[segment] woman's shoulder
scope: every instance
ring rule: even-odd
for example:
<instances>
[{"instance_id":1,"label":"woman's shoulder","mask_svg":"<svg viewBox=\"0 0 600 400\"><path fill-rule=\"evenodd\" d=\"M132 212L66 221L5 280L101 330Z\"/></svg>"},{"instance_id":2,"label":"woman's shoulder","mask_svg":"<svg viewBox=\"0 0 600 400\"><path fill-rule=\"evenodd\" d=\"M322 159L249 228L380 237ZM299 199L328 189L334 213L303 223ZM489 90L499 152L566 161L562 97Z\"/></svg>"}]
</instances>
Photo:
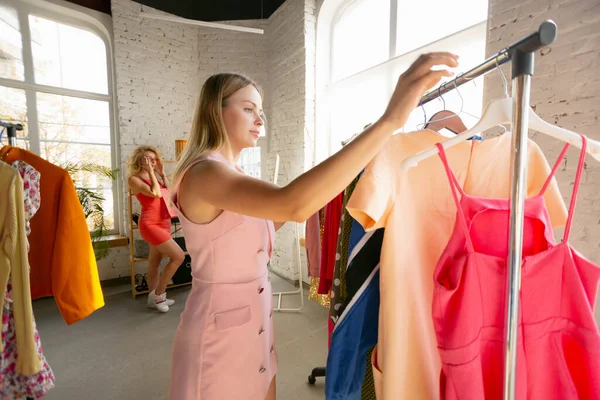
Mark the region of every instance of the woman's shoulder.
<instances>
[{"instance_id":1,"label":"woman's shoulder","mask_svg":"<svg viewBox=\"0 0 600 400\"><path fill-rule=\"evenodd\" d=\"M139 179L144 181L148 181L149 180L148 177L147 177L142 174L131 174L133 175L129 175L129 180L134 179Z\"/></svg>"}]
</instances>

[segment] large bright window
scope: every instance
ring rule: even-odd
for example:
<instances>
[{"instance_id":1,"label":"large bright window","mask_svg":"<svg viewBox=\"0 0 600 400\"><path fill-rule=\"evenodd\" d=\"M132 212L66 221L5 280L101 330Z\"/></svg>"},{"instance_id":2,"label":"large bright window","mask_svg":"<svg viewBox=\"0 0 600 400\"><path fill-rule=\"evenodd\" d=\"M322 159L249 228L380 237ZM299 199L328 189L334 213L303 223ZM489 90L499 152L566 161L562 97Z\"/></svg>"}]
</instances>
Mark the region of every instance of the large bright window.
<instances>
[{"instance_id":1,"label":"large bright window","mask_svg":"<svg viewBox=\"0 0 600 400\"><path fill-rule=\"evenodd\" d=\"M317 161L339 150L342 142L362 130L364 126L378 118L384 110L399 76L422 53L433 51L450 51L461 56L461 67L456 70L457 74L472 67L485 60L487 1L475 0L459 0L450 2L439 0L424 0L417 2L408 2L397 0L325 0L319 16L317 36ZM414 111L403 130L410 131L421 129L425 120L444 107L455 112L464 111L460 115L467 125L475 124L476 119L468 114L477 115L481 113L483 94L483 80L466 85L436 101Z\"/></svg>"},{"instance_id":2,"label":"large bright window","mask_svg":"<svg viewBox=\"0 0 600 400\"><path fill-rule=\"evenodd\" d=\"M23 124L24 130L18 133L17 146L27 149L57 165L93 163L114 169L117 164L113 147L115 140L109 36L89 25L89 21L79 20L73 10L65 10L64 14L55 9L49 10L27 1L0 0L0 120ZM117 206L117 192L114 180L81 171L75 180L83 187L104 195L105 226L112 232L118 231Z\"/></svg>"}]
</instances>

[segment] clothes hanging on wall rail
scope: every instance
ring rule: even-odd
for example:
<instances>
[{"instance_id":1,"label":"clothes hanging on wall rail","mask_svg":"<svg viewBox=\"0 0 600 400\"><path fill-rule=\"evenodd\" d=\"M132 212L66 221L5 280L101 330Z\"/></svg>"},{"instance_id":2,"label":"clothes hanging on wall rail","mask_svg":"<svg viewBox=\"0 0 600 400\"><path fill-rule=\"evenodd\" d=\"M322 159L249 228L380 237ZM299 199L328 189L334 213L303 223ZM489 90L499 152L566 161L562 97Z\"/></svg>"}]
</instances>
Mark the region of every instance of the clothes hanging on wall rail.
<instances>
[{"instance_id":1,"label":"clothes hanging on wall rail","mask_svg":"<svg viewBox=\"0 0 600 400\"><path fill-rule=\"evenodd\" d=\"M600 268L579 255L568 243L586 150L582 147L563 239L558 245L555 241L547 210L542 197L566 153L567 143L539 195L526 199L524 209L523 257L519 319L521 336L518 341L517 358L517 398L530 400L565 399L600 399L600 336L593 313L600 277ZM441 397L448 400L470 398L501 399L503 382L505 303L510 206L509 198L490 199L468 194L459 185L447 161L443 146L438 144L440 158L445 168L457 210L457 217L452 235L439 261L434 274L433 318L442 362Z\"/></svg>"},{"instance_id":2,"label":"clothes hanging on wall rail","mask_svg":"<svg viewBox=\"0 0 600 400\"><path fill-rule=\"evenodd\" d=\"M441 365L431 314L431 301L433 294L433 273L438 259L451 234L456 212L447 183L443 166L438 160L427 159L403 174L399 166L403 159L440 141L442 137L433 131L425 130L416 132L395 135L365 170L347 206L350 213L367 231L385 227L380 266L381 299L378 343L374 356L374 373L378 399L389 400L407 398L439 399L439 376ZM465 141L447 151L448 160L462 187L470 194L485 197L508 197L510 185L510 132L484 141ZM537 145L529 140L527 192L529 196L538 194L550 170L548 163ZM544 194L553 226L562 226L566 220L566 210L554 179Z\"/></svg>"},{"instance_id":3,"label":"clothes hanging on wall rail","mask_svg":"<svg viewBox=\"0 0 600 400\"><path fill-rule=\"evenodd\" d=\"M33 335L32 342L26 339L30 337L28 329L23 330L24 325L27 329L30 325L19 322L24 318L18 314L25 312L28 318L31 308L31 301L27 304L21 303L23 299L13 296L13 289L11 280L9 280L4 295L4 303L2 309L1 329L0 374L0 400L24 400L28 398L39 398L45 395L54 385L54 375L44 356L33 313L31 311L31 328ZM34 168L22 161L17 161L12 165L18 172L22 180L24 225L26 235L30 234L30 221L40 207L41 200L39 182L40 175ZM36 364L33 369L25 366L23 362ZM40 369L32 374L25 374L24 371L32 372L38 369L37 363ZM23 291L29 292L29 288L24 286ZM26 269L28 274L28 263L22 267ZM7 164L1 163L0 167ZM27 261L27 256L22 258Z\"/></svg>"},{"instance_id":4,"label":"clothes hanging on wall rail","mask_svg":"<svg viewBox=\"0 0 600 400\"><path fill-rule=\"evenodd\" d=\"M67 171L26 150L5 145L0 151L0 158L9 163L19 160L24 161L41 173L41 207L31 223L31 234L28 241L35 250L29 253L29 263L31 267L31 297L34 299L53 296L62 315L67 324L72 324L88 316L96 310L104 306L104 302L94 253L89 233L89 229L71 177Z\"/></svg>"},{"instance_id":5,"label":"clothes hanging on wall rail","mask_svg":"<svg viewBox=\"0 0 600 400\"><path fill-rule=\"evenodd\" d=\"M18 373L31 374L38 372L40 368L39 361L36 356L34 339L33 316L29 286L29 267L27 257L27 243L24 210L24 200L23 181L18 170L0 161L0 192L4 200L5 207L0 208L0 235L2 246L0 252L0 309L3 310L9 279L12 283L11 297L9 300L13 303L15 323L17 330L17 342L19 353L15 369ZM4 350L5 341L0 339L0 350Z\"/></svg>"}]
</instances>

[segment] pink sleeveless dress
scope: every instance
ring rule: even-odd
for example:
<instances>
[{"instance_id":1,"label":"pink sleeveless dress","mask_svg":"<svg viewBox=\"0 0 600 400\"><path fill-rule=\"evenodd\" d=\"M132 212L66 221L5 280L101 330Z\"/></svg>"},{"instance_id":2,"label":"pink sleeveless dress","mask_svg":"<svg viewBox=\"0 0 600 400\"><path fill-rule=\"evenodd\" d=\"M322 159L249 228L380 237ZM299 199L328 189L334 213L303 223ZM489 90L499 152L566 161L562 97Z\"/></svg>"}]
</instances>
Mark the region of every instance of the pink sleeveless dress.
<instances>
[{"instance_id":1,"label":"pink sleeveless dress","mask_svg":"<svg viewBox=\"0 0 600 400\"><path fill-rule=\"evenodd\" d=\"M563 242L555 243L548 212L542 196L567 151L566 145L539 195L525 200L525 211L521 291L519 307L519 327L517 351L517 400L547 400L600 399L600 335L593 316L593 309L600 279L600 268L587 260L573 249L569 243L571 224L584 162L586 141L584 137ZM442 146L438 144L440 157L445 166L457 207L457 218L452 236L439 261L434 274L433 318L442 365L440 399L503 399L504 337L510 204L508 199L491 199L470 196L464 193L450 169Z\"/></svg>"},{"instance_id":2,"label":"pink sleeveless dress","mask_svg":"<svg viewBox=\"0 0 600 400\"><path fill-rule=\"evenodd\" d=\"M272 290L266 267L273 250L274 227L272 222L224 211L212 222L205 224L197 224L190 221L179 210L179 216L192 266L192 287L174 339L171 372L170 400L264 400L269 385L277 370L277 357L274 345ZM200 158L197 162L209 159L227 163L225 157L219 153ZM179 209L177 198L180 180L172 188L173 204Z\"/></svg>"}]
</instances>

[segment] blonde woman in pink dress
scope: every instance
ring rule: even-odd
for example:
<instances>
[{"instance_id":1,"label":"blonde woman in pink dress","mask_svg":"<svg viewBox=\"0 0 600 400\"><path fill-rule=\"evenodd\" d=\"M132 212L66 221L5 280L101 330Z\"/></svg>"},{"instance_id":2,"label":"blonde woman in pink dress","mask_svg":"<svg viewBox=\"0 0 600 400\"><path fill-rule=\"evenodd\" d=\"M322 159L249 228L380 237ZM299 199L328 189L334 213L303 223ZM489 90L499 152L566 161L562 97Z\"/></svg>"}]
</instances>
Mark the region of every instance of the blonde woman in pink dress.
<instances>
[{"instance_id":1,"label":"blonde woman in pink dress","mask_svg":"<svg viewBox=\"0 0 600 400\"><path fill-rule=\"evenodd\" d=\"M278 365L274 339L271 285L268 278L267 265L272 252L275 231L283 224L271 221L304 221L321 208L347 186L383 147L394 132L403 126L425 92L437 84L441 78L453 75L447 69L431 70L433 66L457 67L457 57L449 53L433 53L421 57L400 77L391 99L381 118L336 154L283 187L250 177L242 172L236 164L243 149L256 146L260 134L264 128L262 91L257 84L243 75L226 73L212 76L204 83L196 109L188 143L175 170L171 195L178 211L192 265L192 287L175 336L171 372L170 400L276 400L276 374Z\"/></svg>"}]
</instances>

